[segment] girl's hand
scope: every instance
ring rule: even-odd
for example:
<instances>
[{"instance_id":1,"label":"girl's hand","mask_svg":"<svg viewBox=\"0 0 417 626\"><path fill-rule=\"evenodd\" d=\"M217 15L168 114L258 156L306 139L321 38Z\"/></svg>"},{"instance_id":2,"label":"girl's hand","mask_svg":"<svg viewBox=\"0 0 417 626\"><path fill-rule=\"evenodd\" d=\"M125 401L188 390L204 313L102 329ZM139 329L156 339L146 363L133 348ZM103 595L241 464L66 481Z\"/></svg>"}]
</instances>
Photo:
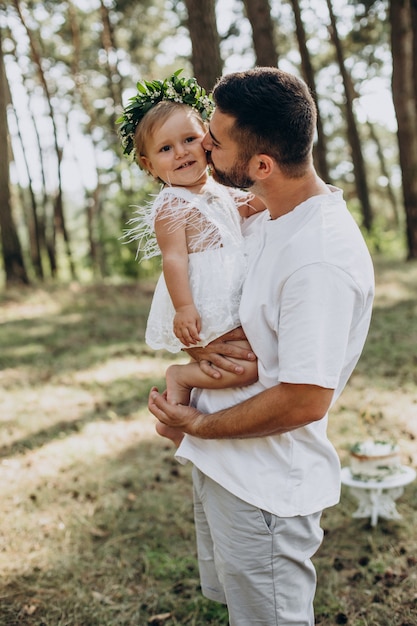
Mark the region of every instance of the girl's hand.
<instances>
[{"instance_id":1,"label":"girl's hand","mask_svg":"<svg viewBox=\"0 0 417 626\"><path fill-rule=\"evenodd\" d=\"M181 342L186 347L194 345L200 341L201 321L200 315L194 305L186 305L178 308L174 317L173 328L175 335Z\"/></svg>"}]
</instances>

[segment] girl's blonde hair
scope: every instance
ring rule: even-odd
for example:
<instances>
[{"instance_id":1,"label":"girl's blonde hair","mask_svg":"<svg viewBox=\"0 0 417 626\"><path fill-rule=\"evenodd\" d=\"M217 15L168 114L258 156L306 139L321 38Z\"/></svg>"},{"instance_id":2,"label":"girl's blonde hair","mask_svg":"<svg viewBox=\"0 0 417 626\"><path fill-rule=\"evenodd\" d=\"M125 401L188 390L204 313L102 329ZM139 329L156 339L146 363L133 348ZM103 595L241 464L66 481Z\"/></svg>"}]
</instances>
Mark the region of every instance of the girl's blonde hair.
<instances>
[{"instance_id":1,"label":"girl's blonde hair","mask_svg":"<svg viewBox=\"0 0 417 626\"><path fill-rule=\"evenodd\" d=\"M150 109L143 118L138 125L135 132L134 139L137 162L142 169L145 169L141 161L141 157L146 156L146 145L156 126L162 125L171 115L175 111L185 107L190 110L190 115L194 116L206 133L207 129L207 124L202 118L198 111L192 107L185 104L167 100L163 100Z\"/></svg>"}]
</instances>

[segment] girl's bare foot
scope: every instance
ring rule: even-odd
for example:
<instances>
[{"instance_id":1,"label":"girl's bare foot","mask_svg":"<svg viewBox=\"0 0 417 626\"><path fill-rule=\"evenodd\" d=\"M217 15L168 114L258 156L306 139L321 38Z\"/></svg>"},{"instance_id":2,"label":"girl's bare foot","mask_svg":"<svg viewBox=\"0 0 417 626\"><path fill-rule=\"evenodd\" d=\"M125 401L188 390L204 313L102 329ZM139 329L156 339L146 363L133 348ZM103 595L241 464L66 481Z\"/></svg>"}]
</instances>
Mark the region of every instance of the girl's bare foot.
<instances>
[{"instance_id":1,"label":"girl's bare foot","mask_svg":"<svg viewBox=\"0 0 417 626\"><path fill-rule=\"evenodd\" d=\"M167 368L166 375L167 401L173 404L177 404L188 405L190 399L191 387L186 384L184 380L184 368L187 369L187 366L181 365L172 365Z\"/></svg>"}]
</instances>

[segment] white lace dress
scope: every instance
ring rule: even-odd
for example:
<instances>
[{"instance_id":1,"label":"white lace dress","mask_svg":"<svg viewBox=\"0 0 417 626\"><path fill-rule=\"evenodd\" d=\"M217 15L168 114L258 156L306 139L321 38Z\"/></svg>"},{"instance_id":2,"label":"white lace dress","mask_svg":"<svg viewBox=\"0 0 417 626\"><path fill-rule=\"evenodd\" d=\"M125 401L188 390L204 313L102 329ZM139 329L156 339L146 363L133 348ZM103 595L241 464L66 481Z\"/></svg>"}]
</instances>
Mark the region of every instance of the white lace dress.
<instances>
[{"instance_id":1,"label":"white lace dress","mask_svg":"<svg viewBox=\"0 0 417 626\"><path fill-rule=\"evenodd\" d=\"M238 313L242 286L246 268L244 240L241 229L241 218L237 209L238 202L248 202L248 195L220 185L210 178L202 194L195 194L184 188L176 187L164 187L151 205L139 208L130 223L135 225L128 233L129 241L138 240L138 255L141 260L160 254L154 231L154 223L157 216L171 219L173 231L180 226L185 228L192 234L188 237L189 281L195 305L202 319L201 341L198 345L204 345L240 324ZM173 320L175 311L162 273L156 286L147 323L145 338L147 344L154 349L164 349L174 353L180 351L184 346L173 334Z\"/></svg>"}]
</instances>

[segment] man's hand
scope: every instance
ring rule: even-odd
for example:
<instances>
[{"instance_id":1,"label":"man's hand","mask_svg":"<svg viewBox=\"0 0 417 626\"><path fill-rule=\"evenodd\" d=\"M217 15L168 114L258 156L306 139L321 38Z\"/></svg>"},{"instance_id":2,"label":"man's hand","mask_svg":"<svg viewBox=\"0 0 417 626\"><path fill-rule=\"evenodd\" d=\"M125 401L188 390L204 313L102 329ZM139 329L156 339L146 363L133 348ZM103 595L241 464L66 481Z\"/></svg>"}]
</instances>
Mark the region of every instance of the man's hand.
<instances>
[{"instance_id":1,"label":"man's hand","mask_svg":"<svg viewBox=\"0 0 417 626\"><path fill-rule=\"evenodd\" d=\"M172 405L168 403L164 394L159 394L157 388L152 388L149 397L148 409L162 423L169 427L202 439L241 439L279 435L306 426L311 423L323 419L331 404L335 389L303 384L280 383L261 392L237 404L210 414L205 414L192 407L181 405Z\"/></svg>"},{"instance_id":2,"label":"man's hand","mask_svg":"<svg viewBox=\"0 0 417 626\"><path fill-rule=\"evenodd\" d=\"M221 378L221 370L223 370L237 374L241 374L245 371L243 366L233 361L232 359L237 359L245 361L252 361L256 360L256 355L252 352L249 344L246 339L246 336L241 326L231 331L214 340L205 347L197 347L185 349L189 356L199 363L201 370L213 378Z\"/></svg>"},{"instance_id":3,"label":"man's hand","mask_svg":"<svg viewBox=\"0 0 417 626\"><path fill-rule=\"evenodd\" d=\"M161 395L156 387L152 387L148 400L148 409L161 423L169 427L170 434L169 438L173 441L178 443L182 438L183 433L193 434L193 430L197 427L199 422L202 418L203 414L193 407L181 405L174 405L167 402L166 395L166 391ZM178 437L174 437L174 431L177 431Z\"/></svg>"}]
</instances>

